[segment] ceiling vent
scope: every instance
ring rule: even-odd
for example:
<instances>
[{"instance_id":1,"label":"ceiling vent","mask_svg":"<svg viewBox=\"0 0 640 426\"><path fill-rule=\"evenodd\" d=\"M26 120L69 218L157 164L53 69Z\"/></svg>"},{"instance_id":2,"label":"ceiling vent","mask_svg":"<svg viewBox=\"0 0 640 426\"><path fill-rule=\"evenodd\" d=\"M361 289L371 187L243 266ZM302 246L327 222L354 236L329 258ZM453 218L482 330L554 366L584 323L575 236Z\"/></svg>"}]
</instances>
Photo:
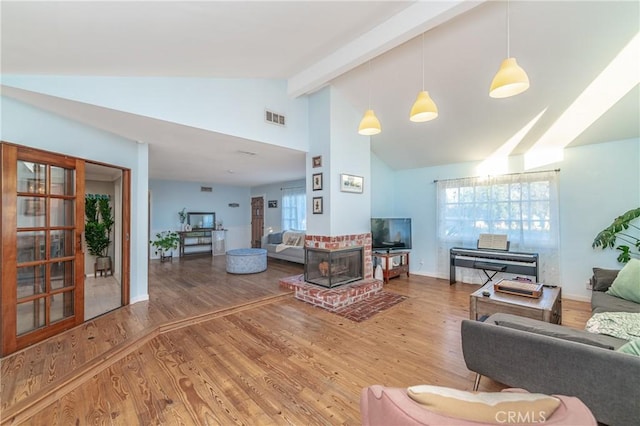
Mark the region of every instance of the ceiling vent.
<instances>
[{"instance_id":1,"label":"ceiling vent","mask_svg":"<svg viewBox=\"0 0 640 426\"><path fill-rule=\"evenodd\" d=\"M267 110L265 110L265 120L270 123L282 126L286 126L286 120L284 115L280 114Z\"/></svg>"},{"instance_id":2,"label":"ceiling vent","mask_svg":"<svg viewBox=\"0 0 640 426\"><path fill-rule=\"evenodd\" d=\"M208 187L202 186L200 190L202 191L200 192L212 192L212 187Z\"/></svg>"}]
</instances>

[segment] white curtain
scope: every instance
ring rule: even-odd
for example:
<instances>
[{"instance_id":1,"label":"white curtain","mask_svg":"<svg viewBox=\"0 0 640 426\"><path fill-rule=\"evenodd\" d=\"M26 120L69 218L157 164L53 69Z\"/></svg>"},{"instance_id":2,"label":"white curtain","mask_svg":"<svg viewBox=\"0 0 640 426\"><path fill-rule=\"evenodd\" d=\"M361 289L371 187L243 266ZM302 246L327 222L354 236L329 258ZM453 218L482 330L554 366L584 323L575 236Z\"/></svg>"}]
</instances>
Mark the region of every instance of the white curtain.
<instances>
[{"instance_id":1,"label":"white curtain","mask_svg":"<svg viewBox=\"0 0 640 426\"><path fill-rule=\"evenodd\" d=\"M560 277L559 266L559 219L558 196L558 171L549 171L508 175L485 178L468 178L437 181L438 253L438 275L443 278L449 278L450 247L476 248L479 234L507 234L511 252L531 252L539 254L539 282L558 285ZM456 277L458 281L482 284L487 278L481 270L465 268L457 268ZM499 274L493 279L510 278L509 274Z\"/></svg>"},{"instance_id":2,"label":"white curtain","mask_svg":"<svg viewBox=\"0 0 640 426\"><path fill-rule=\"evenodd\" d=\"M293 187L291 188L283 188L282 203L282 230L291 230L306 231L306 192L304 187Z\"/></svg>"}]
</instances>

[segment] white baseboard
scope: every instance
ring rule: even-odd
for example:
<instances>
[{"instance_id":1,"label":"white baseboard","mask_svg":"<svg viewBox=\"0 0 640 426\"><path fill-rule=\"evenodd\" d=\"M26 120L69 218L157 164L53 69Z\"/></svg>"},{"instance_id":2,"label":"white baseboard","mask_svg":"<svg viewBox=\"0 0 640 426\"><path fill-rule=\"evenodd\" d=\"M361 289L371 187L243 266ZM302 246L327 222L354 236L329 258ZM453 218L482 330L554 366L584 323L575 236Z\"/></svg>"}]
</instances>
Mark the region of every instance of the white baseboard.
<instances>
[{"instance_id":1,"label":"white baseboard","mask_svg":"<svg viewBox=\"0 0 640 426\"><path fill-rule=\"evenodd\" d=\"M562 293L562 298L564 299L583 302L591 302L591 297L589 296L575 295Z\"/></svg>"},{"instance_id":2,"label":"white baseboard","mask_svg":"<svg viewBox=\"0 0 640 426\"><path fill-rule=\"evenodd\" d=\"M133 304L144 301L148 301L149 299L149 295L147 294L143 294L145 295L142 295L134 297L130 300L130 304Z\"/></svg>"}]
</instances>

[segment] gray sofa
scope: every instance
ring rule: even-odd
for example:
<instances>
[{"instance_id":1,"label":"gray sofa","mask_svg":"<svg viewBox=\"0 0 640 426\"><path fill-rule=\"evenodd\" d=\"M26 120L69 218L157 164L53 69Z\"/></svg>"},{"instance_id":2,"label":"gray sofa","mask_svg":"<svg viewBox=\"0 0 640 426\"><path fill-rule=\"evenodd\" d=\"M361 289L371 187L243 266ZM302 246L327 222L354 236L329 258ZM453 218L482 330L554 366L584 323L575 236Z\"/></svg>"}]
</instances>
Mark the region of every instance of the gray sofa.
<instances>
[{"instance_id":1,"label":"gray sofa","mask_svg":"<svg viewBox=\"0 0 640 426\"><path fill-rule=\"evenodd\" d=\"M267 249L267 257L298 263L304 264L305 260L304 247L304 243L305 233L297 231L283 231L265 235L262 240L262 248Z\"/></svg>"},{"instance_id":2,"label":"gray sofa","mask_svg":"<svg viewBox=\"0 0 640 426\"><path fill-rule=\"evenodd\" d=\"M461 327L463 356L468 369L477 373L476 388L481 374L509 386L523 388L531 392L577 396L589 407L598 421L608 425L637 425L640 418L640 357L614 351L627 342L625 340L507 314L494 314L484 322L463 320ZM613 280L607 284L598 281L596 272L593 279L592 312L620 311L625 312L640 312L640 304L620 299L604 293Z\"/></svg>"}]
</instances>

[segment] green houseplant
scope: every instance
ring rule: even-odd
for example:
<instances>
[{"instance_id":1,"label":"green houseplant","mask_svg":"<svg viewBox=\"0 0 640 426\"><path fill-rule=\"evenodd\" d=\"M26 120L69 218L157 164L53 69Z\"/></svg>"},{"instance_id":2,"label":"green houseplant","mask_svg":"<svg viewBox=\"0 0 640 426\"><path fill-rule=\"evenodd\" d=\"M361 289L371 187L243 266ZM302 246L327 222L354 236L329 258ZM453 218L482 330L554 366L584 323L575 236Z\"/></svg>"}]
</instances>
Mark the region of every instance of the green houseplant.
<instances>
[{"instance_id":1,"label":"green houseplant","mask_svg":"<svg viewBox=\"0 0 640 426\"><path fill-rule=\"evenodd\" d=\"M630 210L618 217L606 228L599 233L595 238L592 244L593 248L601 247L602 249L609 248L615 248L621 252L617 259L621 263L627 263L633 257L640 257L640 207Z\"/></svg>"},{"instance_id":2,"label":"green houseplant","mask_svg":"<svg viewBox=\"0 0 640 426\"><path fill-rule=\"evenodd\" d=\"M114 224L114 220L110 203L110 197L106 195L87 194L85 197L85 215L86 219L85 228L85 239L89 253L96 257L96 270L105 271L111 270L111 259L108 253L111 242L111 231Z\"/></svg>"},{"instance_id":3,"label":"green houseplant","mask_svg":"<svg viewBox=\"0 0 640 426\"><path fill-rule=\"evenodd\" d=\"M163 231L156 233L156 239L150 242L153 247L155 247L155 254L159 254L162 262L171 258L172 258L172 251L178 248L179 237L177 233L173 231Z\"/></svg>"}]
</instances>

